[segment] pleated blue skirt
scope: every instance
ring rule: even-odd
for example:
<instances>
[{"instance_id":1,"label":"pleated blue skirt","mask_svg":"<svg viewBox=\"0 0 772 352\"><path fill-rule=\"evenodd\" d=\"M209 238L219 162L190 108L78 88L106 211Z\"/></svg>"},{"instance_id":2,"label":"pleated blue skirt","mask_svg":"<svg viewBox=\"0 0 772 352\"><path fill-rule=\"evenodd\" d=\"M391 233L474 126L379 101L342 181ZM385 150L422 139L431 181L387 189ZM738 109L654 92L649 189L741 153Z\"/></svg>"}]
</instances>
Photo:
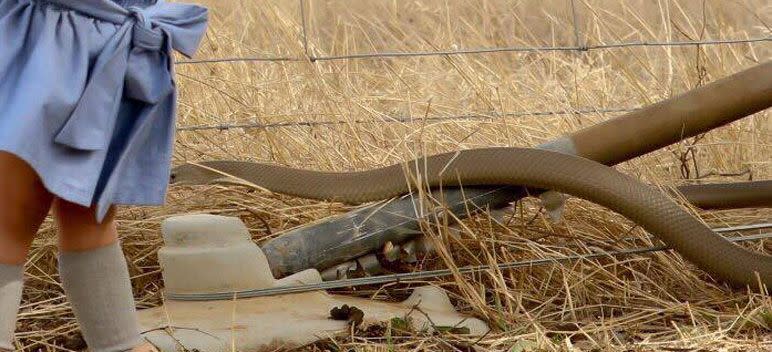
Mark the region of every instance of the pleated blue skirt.
<instances>
[{"instance_id":1,"label":"pleated blue skirt","mask_svg":"<svg viewBox=\"0 0 772 352\"><path fill-rule=\"evenodd\" d=\"M207 11L203 7L152 0L0 0L0 150L16 155L34 168L49 191L62 199L86 206L96 206L99 222L113 204L158 205L163 203L167 189L175 125L176 101L172 49L189 56L195 52L206 29Z\"/></svg>"}]
</instances>

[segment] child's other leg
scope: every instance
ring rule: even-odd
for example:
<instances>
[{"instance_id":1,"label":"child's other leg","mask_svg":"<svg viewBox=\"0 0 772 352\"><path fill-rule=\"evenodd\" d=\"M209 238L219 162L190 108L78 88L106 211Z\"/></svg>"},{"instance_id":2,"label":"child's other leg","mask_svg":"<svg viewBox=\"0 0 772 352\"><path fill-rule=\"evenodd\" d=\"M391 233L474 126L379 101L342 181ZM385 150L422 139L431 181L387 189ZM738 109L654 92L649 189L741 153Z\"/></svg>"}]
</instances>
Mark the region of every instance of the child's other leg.
<instances>
[{"instance_id":1,"label":"child's other leg","mask_svg":"<svg viewBox=\"0 0 772 352\"><path fill-rule=\"evenodd\" d=\"M59 263L62 282L79 324L85 340L91 350L96 352L109 351L152 351L149 345L145 344L140 335L127 265L118 240L113 209L101 223L96 223L95 210L56 199L54 203L54 212L58 225L60 254Z\"/></svg>"},{"instance_id":2,"label":"child's other leg","mask_svg":"<svg viewBox=\"0 0 772 352\"><path fill-rule=\"evenodd\" d=\"M22 292L23 265L33 238L49 210L53 196L45 188L34 170L22 160L8 153L0 152L0 350L13 350L13 334Z\"/></svg>"}]
</instances>

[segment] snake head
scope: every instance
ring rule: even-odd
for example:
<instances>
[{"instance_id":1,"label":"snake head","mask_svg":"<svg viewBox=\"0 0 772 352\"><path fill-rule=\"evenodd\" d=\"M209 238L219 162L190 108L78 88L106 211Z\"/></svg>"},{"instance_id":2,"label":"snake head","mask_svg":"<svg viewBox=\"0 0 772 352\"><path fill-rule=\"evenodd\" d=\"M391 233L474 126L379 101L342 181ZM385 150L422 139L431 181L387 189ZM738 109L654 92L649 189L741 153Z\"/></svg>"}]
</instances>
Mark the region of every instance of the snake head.
<instances>
[{"instance_id":1,"label":"snake head","mask_svg":"<svg viewBox=\"0 0 772 352\"><path fill-rule=\"evenodd\" d=\"M214 181L223 177L223 175L199 164L193 163L186 163L173 168L170 175L169 184L176 184L199 185L204 185L212 183Z\"/></svg>"}]
</instances>

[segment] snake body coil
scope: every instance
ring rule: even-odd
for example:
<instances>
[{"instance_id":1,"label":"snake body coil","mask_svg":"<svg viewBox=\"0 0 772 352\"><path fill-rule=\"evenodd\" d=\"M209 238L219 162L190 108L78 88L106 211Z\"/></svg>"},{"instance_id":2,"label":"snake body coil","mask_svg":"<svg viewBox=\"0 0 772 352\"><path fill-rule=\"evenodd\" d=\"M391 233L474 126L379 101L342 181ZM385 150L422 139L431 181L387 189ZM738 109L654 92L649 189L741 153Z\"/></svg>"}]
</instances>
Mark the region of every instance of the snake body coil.
<instances>
[{"instance_id":1,"label":"snake body coil","mask_svg":"<svg viewBox=\"0 0 772 352\"><path fill-rule=\"evenodd\" d=\"M484 148L435 155L405 163L365 171L344 173L311 171L266 164L232 161L214 161L183 165L175 169L173 182L192 183L205 183L216 175L225 174L239 178L275 192L306 198L356 203L380 200L411 192L409 187L417 181L425 186L482 185L519 185L562 192L600 204L630 219L680 253L686 258L710 274L735 286L756 285L759 281L768 286L772 285L772 257L737 246L714 232L698 219L690 215L664 193L635 179L589 159L539 149L517 148Z\"/></svg>"}]
</instances>

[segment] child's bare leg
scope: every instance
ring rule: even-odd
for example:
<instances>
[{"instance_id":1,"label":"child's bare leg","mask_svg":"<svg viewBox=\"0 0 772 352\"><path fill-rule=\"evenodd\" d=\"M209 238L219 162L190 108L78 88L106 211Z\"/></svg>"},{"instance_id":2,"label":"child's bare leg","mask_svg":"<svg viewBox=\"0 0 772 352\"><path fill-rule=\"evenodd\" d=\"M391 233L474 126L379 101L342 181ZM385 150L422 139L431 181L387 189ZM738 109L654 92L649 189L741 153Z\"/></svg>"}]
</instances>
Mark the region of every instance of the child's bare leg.
<instances>
[{"instance_id":1,"label":"child's bare leg","mask_svg":"<svg viewBox=\"0 0 772 352\"><path fill-rule=\"evenodd\" d=\"M88 208L58 199L54 200L54 214L58 225L59 245L59 249L64 252L81 252L93 250L117 243L118 239L118 235L114 218L114 209L110 210L101 224L96 222L95 212L92 208Z\"/></svg>"},{"instance_id":2,"label":"child's bare leg","mask_svg":"<svg viewBox=\"0 0 772 352\"><path fill-rule=\"evenodd\" d=\"M140 335L136 315L130 280L125 259L118 242L118 237L112 209L102 223L96 223L95 210L57 199L54 203L54 213L59 226L60 266L60 273L64 287L80 325L84 338L92 351L152 351L151 347L145 344Z\"/></svg>"},{"instance_id":3,"label":"child's bare leg","mask_svg":"<svg viewBox=\"0 0 772 352\"><path fill-rule=\"evenodd\" d=\"M23 264L28 253L30 245L39 227L47 215L50 208L53 197L45 188L34 170L25 162L11 154L0 151L0 194L2 198L0 202L0 263L14 265Z\"/></svg>"},{"instance_id":4,"label":"child's bare leg","mask_svg":"<svg viewBox=\"0 0 772 352\"><path fill-rule=\"evenodd\" d=\"M53 196L45 188L34 170L22 160L8 153L0 152L0 194L2 198L0 202L0 350L13 350L13 334L22 292L23 264L34 236L49 210Z\"/></svg>"}]
</instances>

